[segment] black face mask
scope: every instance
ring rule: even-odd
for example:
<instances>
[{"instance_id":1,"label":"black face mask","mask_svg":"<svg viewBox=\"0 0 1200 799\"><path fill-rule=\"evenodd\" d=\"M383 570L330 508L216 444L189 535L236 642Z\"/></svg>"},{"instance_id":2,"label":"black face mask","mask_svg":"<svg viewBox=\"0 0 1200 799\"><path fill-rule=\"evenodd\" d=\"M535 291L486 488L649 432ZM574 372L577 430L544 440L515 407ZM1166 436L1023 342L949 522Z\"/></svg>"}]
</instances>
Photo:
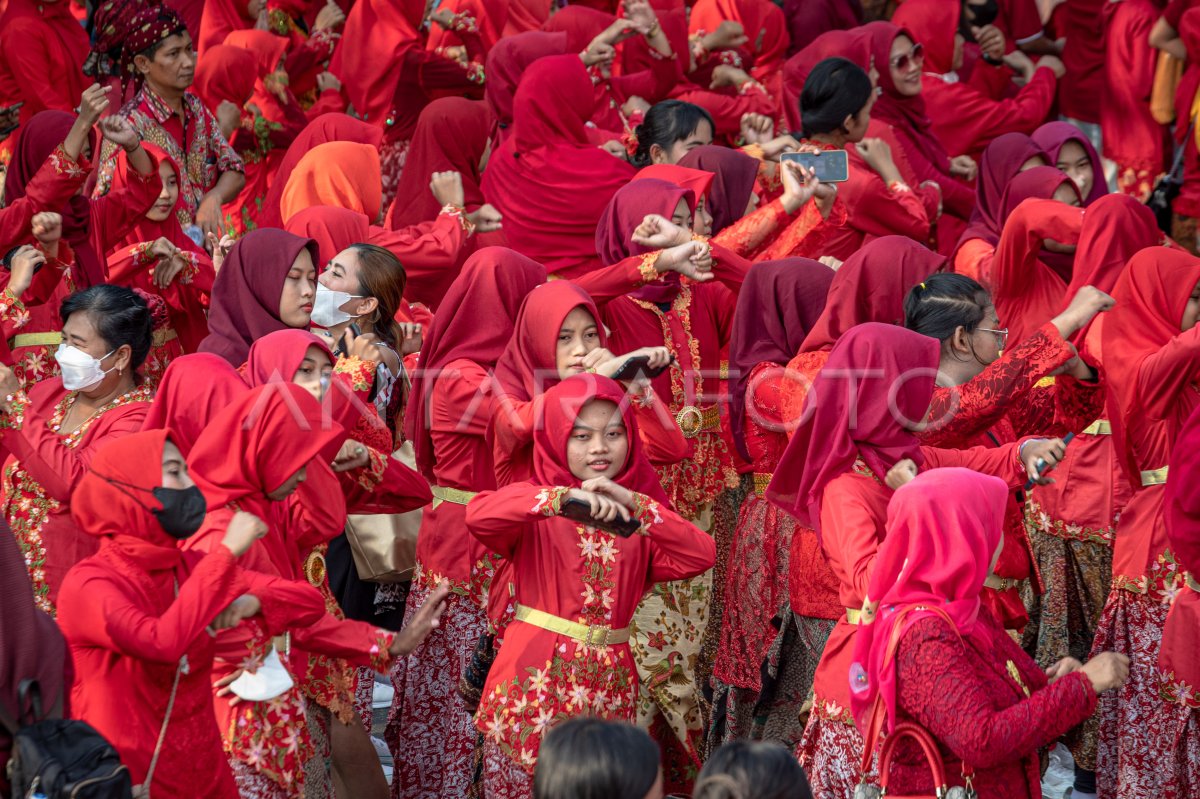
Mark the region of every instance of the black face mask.
<instances>
[{"instance_id":1,"label":"black face mask","mask_svg":"<svg viewBox=\"0 0 1200 799\"><path fill-rule=\"evenodd\" d=\"M199 488L195 486L185 489L173 489L159 486L151 489L155 498L162 506L161 510L155 508L151 511L164 531L170 536L179 540L186 539L198 531L204 520L207 510L206 500Z\"/></svg>"}]
</instances>

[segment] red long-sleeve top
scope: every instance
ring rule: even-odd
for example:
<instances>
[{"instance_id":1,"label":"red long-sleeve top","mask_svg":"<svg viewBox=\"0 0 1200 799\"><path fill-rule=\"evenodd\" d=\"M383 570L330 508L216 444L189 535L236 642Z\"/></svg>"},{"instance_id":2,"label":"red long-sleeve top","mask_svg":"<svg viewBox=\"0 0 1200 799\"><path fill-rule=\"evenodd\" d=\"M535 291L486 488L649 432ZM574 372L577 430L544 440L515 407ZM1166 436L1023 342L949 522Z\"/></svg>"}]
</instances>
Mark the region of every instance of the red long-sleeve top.
<instances>
[{"instance_id":1,"label":"red long-sleeve top","mask_svg":"<svg viewBox=\"0 0 1200 799\"><path fill-rule=\"evenodd\" d=\"M1037 69L1031 79L1013 98L994 100L971 86L960 83L947 83L940 75L925 73L922 79L922 94L934 133L941 141L949 153L971 155L976 158L991 141L1002 134L1012 132L1030 133L1046 119L1054 101L1057 80L1050 69Z\"/></svg>"}]
</instances>

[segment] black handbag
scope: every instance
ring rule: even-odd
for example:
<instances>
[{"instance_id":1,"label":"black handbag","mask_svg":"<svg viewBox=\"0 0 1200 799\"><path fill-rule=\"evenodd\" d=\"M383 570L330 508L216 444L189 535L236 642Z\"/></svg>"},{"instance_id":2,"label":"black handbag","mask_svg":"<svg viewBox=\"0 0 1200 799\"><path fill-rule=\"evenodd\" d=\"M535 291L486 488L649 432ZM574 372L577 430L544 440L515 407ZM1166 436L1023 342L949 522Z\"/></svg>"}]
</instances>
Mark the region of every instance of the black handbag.
<instances>
[{"instance_id":1,"label":"black handbag","mask_svg":"<svg viewBox=\"0 0 1200 799\"><path fill-rule=\"evenodd\" d=\"M1195 125L1195 116L1189 123L1183 143L1176 154L1171 170L1159 179L1146 203L1147 207L1154 213L1159 228L1167 235L1171 235L1173 219L1173 203L1179 194L1183 184L1183 168L1184 156Z\"/></svg>"}]
</instances>

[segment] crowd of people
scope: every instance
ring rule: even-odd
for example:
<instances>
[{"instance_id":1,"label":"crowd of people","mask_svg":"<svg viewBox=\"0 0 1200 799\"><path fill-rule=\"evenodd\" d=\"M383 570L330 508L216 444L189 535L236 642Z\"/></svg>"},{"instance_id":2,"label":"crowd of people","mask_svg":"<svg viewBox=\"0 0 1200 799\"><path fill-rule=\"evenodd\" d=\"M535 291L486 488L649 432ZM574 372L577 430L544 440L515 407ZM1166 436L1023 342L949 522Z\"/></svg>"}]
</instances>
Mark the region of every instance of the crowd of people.
<instances>
[{"instance_id":1,"label":"crowd of people","mask_svg":"<svg viewBox=\"0 0 1200 799\"><path fill-rule=\"evenodd\" d=\"M4 459L0 498L0 759L34 757L22 736L43 718L75 719L108 741L121 762L110 796L353 799L780 798L942 794L952 785L985 799L1038 798L1048 749L1071 753L1075 799L1200 796L1200 261L1200 6L1191 0L208 0L0 0L0 444ZM20 766L9 773L19 795L66 796L24 783ZM371 736L380 695L388 709L383 739Z\"/></svg>"}]
</instances>

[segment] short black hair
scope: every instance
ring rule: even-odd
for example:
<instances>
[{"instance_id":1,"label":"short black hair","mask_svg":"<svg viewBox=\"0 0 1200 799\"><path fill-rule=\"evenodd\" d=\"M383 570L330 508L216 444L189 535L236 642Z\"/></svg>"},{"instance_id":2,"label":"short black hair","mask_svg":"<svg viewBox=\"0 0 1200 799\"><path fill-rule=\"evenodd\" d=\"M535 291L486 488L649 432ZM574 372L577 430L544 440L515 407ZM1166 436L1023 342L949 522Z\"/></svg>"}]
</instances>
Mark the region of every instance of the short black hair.
<instances>
[{"instance_id":1,"label":"short black hair","mask_svg":"<svg viewBox=\"0 0 1200 799\"><path fill-rule=\"evenodd\" d=\"M844 122L847 116L857 116L868 103L873 90L869 76L860 66L845 58L836 57L823 60L814 67L805 82L799 103L804 136L810 136L844 129Z\"/></svg>"},{"instance_id":2,"label":"short black hair","mask_svg":"<svg viewBox=\"0 0 1200 799\"><path fill-rule=\"evenodd\" d=\"M709 757L697 779L692 799L812 799L812 793L805 774L792 752L779 742L767 741L734 740L722 745Z\"/></svg>"},{"instance_id":3,"label":"short black hair","mask_svg":"<svg viewBox=\"0 0 1200 799\"><path fill-rule=\"evenodd\" d=\"M554 726L544 737L539 751L533 786L534 799L613 799L646 796L657 781L660 769L660 753L657 745L646 732L629 724L585 716L569 719Z\"/></svg>"},{"instance_id":4,"label":"short black hair","mask_svg":"<svg viewBox=\"0 0 1200 799\"><path fill-rule=\"evenodd\" d=\"M680 100L668 99L655 104L646 112L642 124L636 129L637 147L630 160L633 165L640 168L651 164L650 148L654 143L666 149L678 141L685 139L697 130L702 122L707 122L715 135L716 127L712 117L707 110L697 105Z\"/></svg>"},{"instance_id":5,"label":"short black hair","mask_svg":"<svg viewBox=\"0 0 1200 799\"><path fill-rule=\"evenodd\" d=\"M64 325L71 316L78 312L85 312L89 314L97 331L110 351L127 344L131 350L130 369L135 372L144 363L150 351L152 340L152 322L151 313L145 300L130 288L108 284L98 284L72 294L63 301L60 310L60 318Z\"/></svg>"},{"instance_id":6,"label":"short black hair","mask_svg":"<svg viewBox=\"0 0 1200 799\"><path fill-rule=\"evenodd\" d=\"M904 302L906 328L944 342L950 338L960 325L968 335L974 332L985 316L987 309L993 305L990 295L980 283L965 275L954 273L936 273L911 289Z\"/></svg>"}]
</instances>

